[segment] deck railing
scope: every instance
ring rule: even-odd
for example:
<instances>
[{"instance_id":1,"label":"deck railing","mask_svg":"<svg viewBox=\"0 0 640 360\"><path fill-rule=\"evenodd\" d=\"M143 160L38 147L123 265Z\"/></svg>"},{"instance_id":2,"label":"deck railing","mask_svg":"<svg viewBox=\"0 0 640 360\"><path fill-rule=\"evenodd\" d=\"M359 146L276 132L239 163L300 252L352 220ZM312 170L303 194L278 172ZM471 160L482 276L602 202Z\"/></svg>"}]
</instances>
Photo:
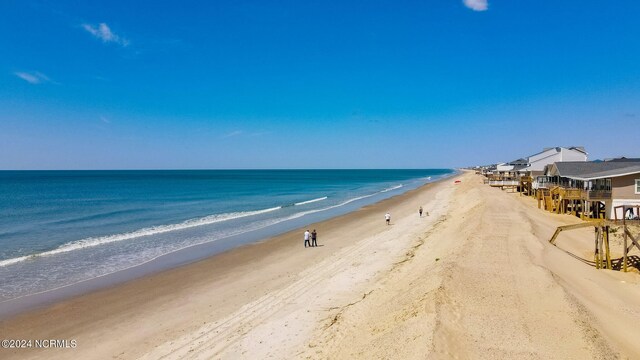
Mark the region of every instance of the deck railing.
<instances>
[{"instance_id":1,"label":"deck railing","mask_svg":"<svg viewBox=\"0 0 640 360\"><path fill-rule=\"evenodd\" d=\"M612 198L612 194L611 190L587 190L585 191L586 195L586 200L611 199Z\"/></svg>"},{"instance_id":2,"label":"deck railing","mask_svg":"<svg viewBox=\"0 0 640 360\"><path fill-rule=\"evenodd\" d=\"M489 185L498 187L499 186L517 186L520 184L519 180L489 180Z\"/></svg>"},{"instance_id":3,"label":"deck railing","mask_svg":"<svg viewBox=\"0 0 640 360\"><path fill-rule=\"evenodd\" d=\"M572 188L568 188L560 186L553 186L551 193L553 195L561 195L565 199L570 200L570 199L593 200L606 200L611 199L612 194L610 190L588 190Z\"/></svg>"}]
</instances>

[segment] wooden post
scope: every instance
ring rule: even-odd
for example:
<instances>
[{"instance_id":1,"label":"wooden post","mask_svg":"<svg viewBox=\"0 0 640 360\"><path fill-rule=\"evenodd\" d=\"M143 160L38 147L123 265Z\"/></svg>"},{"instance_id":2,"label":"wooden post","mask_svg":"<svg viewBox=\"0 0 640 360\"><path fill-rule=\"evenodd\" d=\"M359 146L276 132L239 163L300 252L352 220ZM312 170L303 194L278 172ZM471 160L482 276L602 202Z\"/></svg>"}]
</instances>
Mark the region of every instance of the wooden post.
<instances>
[{"instance_id":1,"label":"wooden post","mask_svg":"<svg viewBox=\"0 0 640 360\"><path fill-rule=\"evenodd\" d=\"M591 216L589 215L590 209L590 202L587 200L585 200L584 205L585 205L584 212L585 213L585 217L588 218Z\"/></svg>"},{"instance_id":2,"label":"wooden post","mask_svg":"<svg viewBox=\"0 0 640 360\"><path fill-rule=\"evenodd\" d=\"M605 253L607 269L611 270L612 268L611 258L610 253L609 239L610 235L609 231L610 227L607 225L603 234L603 238L605 247Z\"/></svg>"},{"instance_id":3,"label":"wooden post","mask_svg":"<svg viewBox=\"0 0 640 360\"><path fill-rule=\"evenodd\" d=\"M598 249L599 265L599 269L605 268L604 267L604 262L603 249L604 249L603 245L604 231L603 227L599 227Z\"/></svg>"},{"instance_id":4,"label":"wooden post","mask_svg":"<svg viewBox=\"0 0 640 360\"><path fill-rule=\"evenodd\" d=\"M558 207L558 213L564 213L565 211L565 201L560 196L560 203Z\"/></svg>"},{"instance_id":5,"label":"wooden post","mask_svg":"<svg viewBox=\"0 0 640 360\"><path fill-rule=\"evenodd\" d=\"M558 200L556 208L556 213L560 214L562 210L563 204L564 203L562 199L560 198L558 198Z\"/></svg>"},{"instance_id":6,"label":"wooden post","mask_svg":"<svg viewBox=\"0 0 640 360\"><path fill-rule=\"evenodd\" d=\"M581 198L578 202L580 204L579 215L580 219L584 220L584 202Z\"/></svg>"},{"instance_id":7,"label":"wooden post","mask_svg":"<svg viewBox=\"0 0 640 360\"><path fill-rule=\"evenodd\" d=\"M627 230L626 221L624 224L624 245L623 264L623 271L626 272L627 272L627 258L628 254L627 237Z\"/></svg>"},{"instance_id":8,"label":"wooden post","mask_svg":"<svg viewBox=\"0 0 640 360\"><path fill-rule=\"evenodd\" d=\"M600 269L599 248L600 231L600 227L596 225L595 230L595 241L594 260L597 269Z\"/></svg>"},{"instance_id":9,"label":"wooden post","mask_svg":"<svg viewBox=\"0 0 640 360\"><path fill-rule=\"evenodd\" d=\"M600 269L605 269L606 267L605 258L606 260L605 253L604 240L605 236L604 231L604 225L601 229L600 233L599 244L600 267Z\"/></svg>"}]
</instances>

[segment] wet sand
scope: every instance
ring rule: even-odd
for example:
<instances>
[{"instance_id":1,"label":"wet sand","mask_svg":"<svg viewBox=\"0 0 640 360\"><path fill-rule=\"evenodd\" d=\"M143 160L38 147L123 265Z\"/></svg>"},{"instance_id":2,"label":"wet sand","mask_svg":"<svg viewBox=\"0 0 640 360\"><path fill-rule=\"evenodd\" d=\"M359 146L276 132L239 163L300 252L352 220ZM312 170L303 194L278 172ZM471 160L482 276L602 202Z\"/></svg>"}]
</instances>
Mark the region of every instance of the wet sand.
<instances>
[{"instance_id":1,"label":"wet sand","mask_svg":"<svg viewBox=\"0 0 640 360\"><path fill-rule=\"evenodd\" d=\"M446 179L343 216L308 226L318 231L320 248L303 248L302 229L227 252L199 262L135 280L23 314L0 323L0 333L7 339L76 339L75 349L0 350L1 358L168 358L247 358L332 358L533 359L640 358L640 329L640 279L639 274L597 270L562 250L590 248L590 230L565 233L556 248L546 242L557 226L580 221L569 216L552 214L536 209L535 200L484 186L480 177L468 172L458 177L462 182L456 186L453 179ZM431 215L420 218L416 210L421 206ZM391 211L392 226L385 225L384 214Z\"/></svg>"}]
</instances>

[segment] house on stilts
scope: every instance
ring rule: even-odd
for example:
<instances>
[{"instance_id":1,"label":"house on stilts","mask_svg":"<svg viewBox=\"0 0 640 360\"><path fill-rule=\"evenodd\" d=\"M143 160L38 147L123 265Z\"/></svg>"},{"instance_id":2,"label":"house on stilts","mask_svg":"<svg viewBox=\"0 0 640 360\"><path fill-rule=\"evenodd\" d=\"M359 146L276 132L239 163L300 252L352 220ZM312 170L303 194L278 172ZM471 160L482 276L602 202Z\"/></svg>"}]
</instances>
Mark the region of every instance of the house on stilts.
<instances>
[{"instance_id":1,"label":"house on stilts","mask_svg":"<svg viewBox=\"0 0 640 360\"><path fill-rule=\"evenodd\" d=\"M554 163L546 167L545 173L546 191L538 193L538 206L557 213L571 213L584 219L611 219L634 218L640 216L640 159L618 159L609 161L591 162L574 161Z\"/></svg>"}]
</instances>

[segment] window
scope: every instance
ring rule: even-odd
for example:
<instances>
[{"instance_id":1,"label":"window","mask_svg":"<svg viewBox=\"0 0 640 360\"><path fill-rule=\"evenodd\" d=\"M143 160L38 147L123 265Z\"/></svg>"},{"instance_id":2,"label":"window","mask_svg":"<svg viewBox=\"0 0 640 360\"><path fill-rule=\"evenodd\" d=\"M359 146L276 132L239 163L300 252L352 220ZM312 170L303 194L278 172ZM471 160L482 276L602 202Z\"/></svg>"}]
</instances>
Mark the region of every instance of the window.
<instances>
[{"instance_id":1,"label":"window","mask_svg":"<svg viewBox=\"0 0 640 360\"><path fill-rule=\"evenodd\" d=\"M640 194L640 179L635 179L635 194Z\"/></svg>"}]
</instances>

